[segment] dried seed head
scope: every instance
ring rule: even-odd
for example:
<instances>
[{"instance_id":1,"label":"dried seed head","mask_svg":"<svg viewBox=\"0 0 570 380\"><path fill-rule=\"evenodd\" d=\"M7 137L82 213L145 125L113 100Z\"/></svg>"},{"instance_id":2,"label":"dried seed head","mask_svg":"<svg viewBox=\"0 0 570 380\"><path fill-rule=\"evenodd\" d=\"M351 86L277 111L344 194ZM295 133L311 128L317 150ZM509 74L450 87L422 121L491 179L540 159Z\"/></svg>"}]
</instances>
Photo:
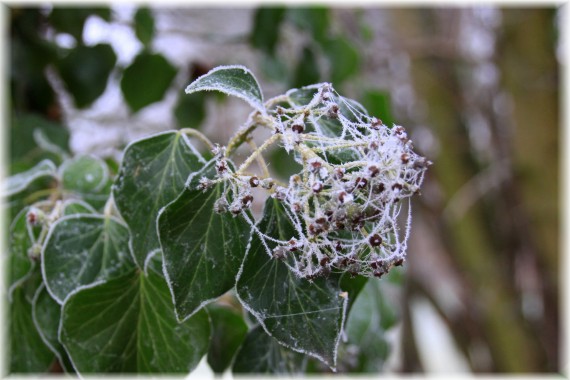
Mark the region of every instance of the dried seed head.
<instances>
[{"instance_id":1,"label":"dried seed head","mask_svg":"<svg viewBox=\"0 0 570 380\"><path fill-rule=\"evenodd\" d=\"M369 143L368 148L372 151L377 151L379 146L377 142L375 141L373 141Z\"/></svg>"},{"instance_id":2,"label":"dried seed head","mask_svg":"<svg viewBox=\"0 0 570 380\"><path fill-rule=\"evenodd\" d=\"M233 203L230 207L229 211L234 215L236 216L240 214L242 210L241 204Z\"/></svg>"},{"instance_id":3,"label":"dried seed head","mask_svg":"<svg viewBox=\"0 0 570 380\"><path fill-rule=\"evenodd\" d=\"M224 213L228 211L229 205L227 201L224 197L220 197L214 204L214 211L219 214Z\"/></svg>"},{"instance_id":4,"label":"dried seed head","mask_svg":"<svg viewBox=\"0 0 570 380\"><path fill-rule=\"evenodd\" d=\"M293 132L300 134L304 132L304 126L301 124L295 124L291 126Z\"/></svg>"},{"instance_id":5,"label":"dried seed head","mask_svg":"<svg viewBox=\"0 0 570 380\"><path fill-rule=\"evenodd\" d=\"M373 273L374 277L381 278L384 274L385 272L384 271L380 269L381 270L375 270Z\"/></svg>"},{"instance_id":6,"label":"dried seed head","mask_svg":"<svg viewBox=\"0 0 570 380\"><path fill-rule=\"evenodd\" d=\"M214 155L219 157L224 155L225 153L226 147L222 146L218 145L220 144L215 144L211 151Z\"/></svg>"},{"instance_id":7,"label":"dried seed head","mask_svg":"<svg viewBox=\"0 0 570 380\"><path fill-rule=\"evenodd\" d=\"M199 190L205 191L211 187L213 183L211 180L205 177L202 177L199 181L197 188Z\"/></svg>"},{"instance_id":8,"label":"dried seed head","mask_svg":"<svg viewBox=\"0 0 570 380\"><path fill-rule=\"evenodd\" d=\"M315 193L319 193L321 192L323 188L323 184L322 183L317 181L317 182L314 183L312 187L312 191Z\"/></svg>"},{"instance_id":9,"label":"dried seed head","mask_svg":"<svg viewBox=\"0 0 570 380\"><path fill-rule=\"evenodd\" d=\"M392 189L395 193L399 193L402 189L403 187L400 183L396 183L392 185Z\"/></svg>"},{"instance_id":10,"label":"dried seed head","mask_svg":"<svg viewBox=\"0 0 570 380\"><path fill-rule=\"evenodd\" d=\"M338 196L338 199L341 204L345 204L350 202L353 201L354 197L350 194L344 191L341 191Z\"/></svg>"},{"instance_id":11,"label":"dried seed head","mask_svg":"<svg viewBox=\"0 0 570 380\"><path fill-rule=\"evenodd\" d=\"M333 171L333 178L337 180L339 180L343 178L345 173L345 169L340 167L335 167Z\"/></svg>"},{"instance_id":12,"label":"dried seed head","mask_svg":"<svg viewBox=\"0 0 570 380\"><path fill-rule=\"evenodd\" d=\"M320 171L322 164L319 160L315 159L311 159L308 163L309 163L309 167L311 171L315 173Z\"/></svg>"},{"instance_id":13,"label":"dried seed head","mask_svg":"<svg viewBox=\"0 0 570 380\"><path fill-rule=\"evenodd\" d=\"M241 200L242 204L245 208L249 208L251 206L251 202L252 204L254 198L253 197L251 194L246 194Z\"/></svg>"},{"instance_id":14,"label":"dried seed head","mask_svg":"<svg viewBox=\"0 0 570 380\"><path fill-rule=\"evenodd\" d=\"M325 266L329 263L330 263L330 258L328 256L324 256L320 259L319 264L324 267Z\"/></svg>"},{"instance_id":15,"label":"dried seed head","mask_svg":"<svg viewBox=\"0 0 570 380\"><path fill-rule=\"evenodd\" d=\"M374 234L370 236L368 240L369 240L370 245L374 247L380 246L382 243L382 239L379 234Z\"/></svg>"},{"instance_id":16,"label":"dried seed head","mask_svg":"<svg viewBox=\"0 0 570 380\"><path fill-rule=\"evenodd\" d=\"M227 163L225 160L221 159L219 160L217 160L215 165L218 174L221 175L227 171Z\"/></svg>"},{"instance_id":17,"label":"dried seed head","mask_svg":"<svg viewBox=\"0 0 570 380\"><path fill-rule=\"evenodd\" d=\"M383 124L383 122L375 117L373 117L370 124L370 128L374 130L380 130L380 129Z\"/></svg>"},{"instance_id":18,"label":"dried seed head","mask_svg":"<svg viewBox=\"0 0 570 380\"><path fill-rule=\"evenodd\" d=\"M337 251L342 251L342 243L338 240L334 242L334 249Z\"/></svg>"},{"instance_id":19,"label":"dried seed head","mask_svg":"<svg viewBox=\"0 0 570 380\"><path fill-rule=\"evenodd\" d=\"M296 202L292 204L292 208L295 213L300 213L302 211L302 207L300 203Z\"/></svg>"},{"instance_id":20,"label":"dried seed head","mask_svg":"<svg viewBox=\"0 0 570 380\"><path fill-rule=\"evenodd\" d=\"M327 111L327 116L334 119L338 118L339 106L336 104L332 104Z\"/></svg>"},{"instance_id":21,"label":"dried seed head","mask_svg":"<svg viewBox=\"0 0 570 380\"><path fill-rule=\"evenodd\" d=\"M259 186L260 182L258 178L259 177L253 176L249 178L249 183L251 187L255 187Z\"/></svg>"},{"instance_id":22,"label":"dried seed head","mask_svg":"<svg viewBox=\"0 0 570 380\"><path fill-rule=\"evenodd\" d=\"M280 260L285 258L287 254L287 251L285 247L281 246L278 246L274 248L272 254L273 254L273 258Z\"/></svg>"},{"instance_id":23,"label":"dried seed head","mask_svg":"<svg viewBox=\"0 0 570 380\"><path fill-rule=\"evenodd\" d=\"M323 216L320 216L315 219L315 223L321 224L321 225L326 223L327 222L327 218Z\"/></svg>"},{"instance_id":24,"label":"dried seed head","mask_svg":"<svg viewBox=\"0 0 570 380\"><path fill-rule=\"evenodd\" d=\"M324 232L322 225L313 223L311 223L308 228L309 233L312 235L318 235Z\"/></svg>"},{"instance_id":25,"label":"dried seed head","mask_svg":"<svg viewBox=\"0 0 570 380\"><path fill-rule=\"evenodd\" d=\"M287 195L286 193L287 189L283 187L279 186L278 186L272 195L272 197L278 200L283 201L286 199Z\"/></svg>"},{"instance_id":26,"label":"dried seed head","mask_svg":"<svg viewBox=\"0 0 570 380\"><path fill-rule=\"evenodd\" d=\"M385 189L385 187L384 183L378 183L374 185L372 189L373 193L378 194L382 193Z\"/></svg>"},{"instance_id":27,"label":"dried seed head","mask_svg":"<svg viewBox=\"0 0 570 380\"><path fill-rule=\"evenodd\" d=\"M409 161L409 155L407 153L403 153L401 156L401 160L403 164L407 164Z\"/></svg>"},{"instance_id":28,"label":"dried seed head","mask_svg":"<svg viewBox=\"0 0 570 380\"><path fill-rule=\"evenodd\" d=\"M295 174L290 177L290 184L298 185L302 183L302 180L300 176Z\"/></svg>"},{"instance_id":29,"label":"dried seed head","mask_svg":"<svg viewBox=\"0 0 570 380\"><path fill-rule=\"evenodd\" d=\"M366 187L368 183L368 180L365 178L361 177L357 177L354 183L356 188L360 188L361 189Z\"/></svg>"},{"instance_id":30,"label":"dried seed head","mask_svg":"<svg viewBox=\"0 0 570 380\"><path fill-rule=\"evenodd\" d=\"M37 224L39 220L39 216L37 212L33 210L29 210L27 214L27 222L32 226Z\"/></svg>"},{"instance_id":31,"label":"dried seed head","mask_svg":"<svg viewBox=\"0 0 570 380\"><path fill-rule=\"evenodd\" d=\"M375 177L379 174L379 170L377 166L375 165L370 165L368 168L368 170L370 177Z\"/></svg>"},{"instance_id":32,"label":"dried seed head","mask_svg":"<svg viewBox=\"0 0 570 380\"><path fill-rule=\"evenodd\" d=\"M289 247L287 248L292 252L297 251L298 248L296 243L298 242L292 238L288 243Z\"/></svg>"},{"instance_id":33,"label":"dried seed head","mask_svg":"<svg viewBox=\"0 0 570 380\"><path fill-rule=\"evenodd\" d=\"M414 161L413 168L419 170L421 170L427 168L427 166L431 164L431 162L426 160L424 157L420 157Z\"/></svg>"},{"instance_id":34,"label":"dried seed head","mask_svg":"<svg viewBox=\"0 0 570 380\"><path fill-rule=\"evenodd\" d=\"M261 187L268 190L272 188L274 186L274 182L272 178L266 178L261 181Z\"/></svg>"}]
</instances>

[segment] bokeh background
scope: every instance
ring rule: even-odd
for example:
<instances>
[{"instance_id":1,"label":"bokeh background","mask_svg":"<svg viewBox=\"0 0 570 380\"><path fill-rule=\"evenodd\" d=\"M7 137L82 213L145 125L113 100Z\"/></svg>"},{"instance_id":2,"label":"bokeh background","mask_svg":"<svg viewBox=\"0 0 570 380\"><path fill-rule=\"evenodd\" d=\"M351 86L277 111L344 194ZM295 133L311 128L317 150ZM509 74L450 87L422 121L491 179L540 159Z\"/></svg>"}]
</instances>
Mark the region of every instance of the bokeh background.
<instances>
[{"instance_id":1,"label":"bokeh background","mask_svg":"<svg viewBox=\"0 0 570 380\"><path fill-rule=\"evenodd\" d=\"M246 119L250 109L245 102L216 94L185 95L183 89L196 77L221 64L243 64L255 72L267 98L283 93L287 89L324 81L332 82L339 94L356 99L387 124L396 123L406 127L418 152L433 161L420 196L414 199L414 217L406 267L397 281L380 283L391 318L370 326L369 334L383 334L385 355L367 368L391 373L434 372L516 373L559 372L566 363L562 358L560 209L561 69L565 63L560 33L565 21L562 12L553 5L518 8L491 4L460 7L431 6L399 8L370 4L357 8L348 4L292 7L220 5L210 8L121 5L79 7L10 5L8 10L9 84L9 148L8 175L30 167L38 161L47 142L70 146L72 153L88 153L119 161L122 148L134 139L160 131L185 127L198 128L215 142L224 143ZM285 177L290 169L275 151L269 158L272 171Z\"/></svg>"}]
</instances>

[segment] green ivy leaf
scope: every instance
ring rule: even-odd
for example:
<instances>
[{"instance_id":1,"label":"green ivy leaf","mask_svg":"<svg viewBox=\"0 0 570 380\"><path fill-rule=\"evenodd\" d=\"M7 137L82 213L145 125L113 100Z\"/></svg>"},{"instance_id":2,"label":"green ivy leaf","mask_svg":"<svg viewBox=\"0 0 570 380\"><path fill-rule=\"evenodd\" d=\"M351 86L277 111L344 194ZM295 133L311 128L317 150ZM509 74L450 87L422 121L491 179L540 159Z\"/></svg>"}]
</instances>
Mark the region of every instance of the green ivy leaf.
<instances>
[{"instance_id":1,"label":"green ivy leaf","mask_svg":"<svg viewBox=\"0 0 570 380\"><path fill-rule=\"evenodd\" d=\"M34 323L41 337L50 350L55 354L62 366L66 372L73 372L73 367L65 350L59 341L58 336L58 332L60 321L61 311L61 307L49 294L43 284L37 290L32 303L32 315Z\"/></svg>"},{"instance_id":2,"label":"green ivy leaf","mask_svg":"<svg viewBox=\"0 0 570 380\"><path fill-rule=\"evenodd\" d=\"M179 320L184 320L208 303L230 290L235 285L235 278L243 258L249 236L250 226L242 217L234 217L228 213L217 214L214 210L214 203L224 195L224 183L219 183L205 192L196 189L200 178L214 170L213 162L202 170L195 174L189 184L176 200L167 205L160 213L158 219L158 231L164 259L164 270L173 295L176 313Z\"/></svg>"},{"instance_id":3,"label":"green ivy leaf","mask_svg":"<svg viewBox=\"0 0 570 380\"><path fill-rule=\"evenodd\" d=\"M347 322L347 333L348 339L347 346L352 346L352 352L356 352L356 361L357 365L350 369L353 371L372 373L377 373L381 371L389 353L389 346L384 333L387 329L393 326L397 320L394 311L387 303L381 288L384 284L380 281L376 280L370 280L367 284L356 300L353 307Z\"/></svg>"},{"instance_id":4,"label":"green ivy leaf","mask_svg":"<svg viewBox=\"0 0 570 380\"><path fill-rule=\"evenodd\" d=\"M79 200L68 200L63 203L63 210L62 215L65 216L77 214L95 214L96 210L89 204L83 201Z\"/></svg>"},{"instance_id":5,"label":"green ivy leaf","mask_svg":"<svg viewBox=\"0 0 570 380\"><path fill-rule=\"evenodd\" d=\"M52 11L49 16L50 23L57 31L70 34L80 43L82 43L82 37L84 24L88 17L92 15L96 15L110 22L111 12L109 8L93 8L79 7L73 8L56 6Z\"/></svg>"},{"instance_id":6,"label":"green ivy leaf","mask_svg":"<svg viewBox=\"0 0 570 380\"><path fill-rule=\"evenodd\" d=\"M175 317L170 292L163 278L150 269L147 276L137 270L126 275L92 287L79 290L68 298L62 309L62 319L59 338L67 350L76 369L81 373L188 373L194 369L207 351L210 334L210 325L207 313L202 310L184 323L179 324Z\"/></svg>"},{"instance_id":7,"label":"green ivy leaf","mask_svg":"<svg viewBox=\"0 0 570 380\"><path fill-rule=\"evenodd\" d=\"M94 156L80 155L64 162L60 168L60 176L64 189L79 193L88 193L95 192L102 189L108 181L109 177L108 169L104 161Z\"/></svg>"},{"instance_id":8,"label":"green ivy leaf","mask_svg":"<svg viewBox=\"0 0 570 380\"><path fill-rule=\"evenodd\" d=\"M319 66L315 55L313 51L309 46L305 46L302 51L302 55L298 61L295 69L295 73L293 79L292 87L300 87L310 85L319 82L320 78Z\"/></svg>"},{"instance_id":9,"label":"green ivy leaf","mask_svg":"<svg viewBox=\"0 0 570 380\"><path fill-rule=\"evenodd\" d=\"M248 332L248 328L242 315L235 310L226 306L215 304L210 304L207 308L212 324L212 336L207 358L208 363L214 372L218 374L222 373L229 367L236 352L244 340Z\"/></svg>"},{"instance_id":10,"label":"green ivy leaf","mask_svg":"<svg viewBox=\"0 0 570 380\"><path fill-rule=\"evenodd\" d=\"M65 191L66 195L81 199L96 209L102 209L109 198L113 181L110 177L107 164L101 159L95 156L81 155L65 161L60 167L59 170L62 186Z\"/></svg>"},{"instance_id":11,"label":"green ivy leaf","mask_svg":"<svg viewBox=\"0 0 570 380\"><path fill-rule=\"evenodd\" d=\"M9 299L11 299L13 290L22 283L31 273L36 264L29 257L28 252L33 243L27 224L27 213L30 209L26 207L19 212L10 227L9 263L8 282L9 287L8 294Z\"/></svg>"},{"instance_id":12,"label":"green ivy leaf","mask_svg":"<svg viewBox=\"0 0 570 380\"><path fill-rule=\"evenodd\" d=\"M287 15L290 20L299 28L310 32L315 40L320 43L323 44L326 40L330 23L330 10L325 6L311 6L307 7L298 7L290 8Z\"/></svg>"},{"instance_id":13,"label":"green ivy leaf","mask_svg":"<svg viewBox=\"0 0 570 380\"><path fill-rule=\"evenodd\" d=\"M33 137L38 147L43 150L47 153L51 153L53 155L57 157L59 162L67 158L68 157L68 153L66 149L51 141L47 134L40 128L36 128L33 132Z\"/></svg>"},{"instance_id":14,"label":"green ivy leaf","mask_svg":"<svg viewBox=\"0 0 570 380\"><path fill-rule=\"evenodd\" d=\"M173 131L154 135L132 143L126 148L122 164L113 187L113 195L117 208L129 227L131 234L130 244L137 264L143 269L147 257L151 252L160 248L157 232L156 221L159 210L177 197L184 188L185 183L190 174L199 170L205 161L193 147L184 134Z\"/></svg>"},{"instance_id":15,"label":"green ivy leaf","mask_svg":"<svg viewBox=\"0 0 570 380\"><path fill-rule=\"evenodd\" d=\"M264 78L275 82L284 83L288 83L292 80L290 78L292 73L291 73L289 68L284 60L277 56L265 56L259 64Z\"/></svg>"},{"instance_id":16,"label":"green ivy leaf","mask_svg":"<svg viewBox=\"0 0 570 380\"><path fill-rule=\"evenodd\" d=\"M131 110L135 112L151 104L162 100L167 90L175 77L177 72L176 68L172 66L164 56L144 51L137 55L131 65L125 69L120 84L122 92L127 103Z\"/></svg>"},{"instance_id":17,"label":"green ivy leaf","mask_svg":"<svg viewBox=\"0 0 570 380\"><path fill-rule=\"evenodd\" d=\"M59 61L58 66L59 73L67 89L71 94L75 100L75 105L79 108L84 108L88 106L101 96L106 89L109 76L115 66L117 58L113 48L107 44L99 44L94 46L79 46L71 50L68 55Z\"/></svg>"},{"instance_id":18,"label":"green ivy leaf","mask_svg":"<svg viewBox=\"0 0 570 380\"><path fill-rule=\"evenodd\" d=\"M47 289L54 299L60 303L72 292L81 286L91 284L98 281L105 281L122 275L134 267L130 253L128 243L129 234L127 227L113 217L106 217L98 215L84 215L79 214L64 217L58 220L51 228L45 243L42 255L42 269Z\"/></svg>"},{"instance_id":19,"label":"green ivy leaf","mask_svg":"<svg viewBox=\"0 0 570 380\"><path fill-rule=\"evenodd\" d=\"M52 122L40 116L32 114L18 114L13 117L10 122L9 139L9 162L10 174L24 171L31 168L36 164L43 159L49 159L57 164L61 163L63 152L69 155L69 132L63 125ZM41 144L42 140L47 140L57 148L46 151L46 144ZM37 139L40 135L42 139ZM58 153L54 152L56 149Z\"/></svg>"},{"instance_id":20,"label":"green ivy leaf","mask_svg":"<svg viewBox=\"0 0 570 380\"><path fill-rule=\"evenodd\" d=\"M263 103L263 96L258 83L252 72L244 66L234 65L232 66L220 66L211 70L206 74L199 77L186 88L185 92L188 94L201 91L219 91L228 95L235 96L244 100L256 109L262 113L266 112Z\"/></svg>"},{"instance_id":21,"label":"green ivy leaf","mask_svg":"<svg viewBox=\"0 0 570 380\"><path fill-rule=\"evenodd\" d=\"M307 360L306 356L291 350L281 345L273 338L266 334L261 326L257 326L249 332L235 359L232 370L233 374L263 374L286 375L302 374L306 365Z\"/></svg>"},{"instance_id":22,"label":"green ivy leaf","mask_svg":"<svg viewBox=\"0 0 570 380\"><path fill-rule=\"evenodd\" d=\"M6 210L7 220L14 220L17 214L24 208L43 201L49 200L58 190L56 186L57 183L54 175L50 175L48 176L43 176L36 179L27 185L25 189L15 194L4 199L4 203L2 204L3 210Z\"/></svg>"},{"instance_id":23,"label":"green ivy leaf","mask_svg":"<svg viewBox=\"0 0 570 380\"><path fill-rule=\"evenodd\" d=\"M3 196L11 196L23 191L33 182L42 177L51 177L55 178L56 174L56 166L51 160L43 160L42 161L29 170L12 176L7 179L6 187L3 190Z\"/></svg>"},{"instance_id":24,"label":"green ivy leaf","mask_svg":"<svg viewBox=\"0 0 570 380\"><path fill-rule=\"evenodd\" d=\"M320 360L332 368L336 366L336 349L339 342L347 306L347 296L343 297L338 278L333 275L327 279L319 278L311 282L297 277L281 261L271 258L265 249L264 243L271 249L277 244L270 240L262 241L257 233L253 233L251 242L238 277L236 287L238 297L245 308L253 314L268 334L272 336L283 345L296 351L310 355ZM286 241L295 235L295 230L288 218L282 204L270 198L266 203L263 217L257 227L259 231L273 239Z\"/></svg>"},{"instance_id":25,"label":"green ivy leaf","mask_svg":"<svg viewBox=\"0 0 570 380\"><path fill-rule=\"evenodd\" d=\"M137 10L134 16L134 21L135 33L137 37L142 43L143 45L148 46L152 40L155 30L155 25L154 18L151 11L148 7L142 7Z\"/></svg>"},{"instance_id":26,"label":"green ivy leaf","mask_svg":"<svg viewBox=\"0 0 570 380\"><path fill-rule=\"evenodd\" d=\"M326 54L331 62L331 80L336 86L340 86L341 83L358 72L360 64L360 56L358 51L350 41L343 37L337 37L328 41L325 45Z\"/></svg>"},{"instance_id":27,"label":"green ivy leaf","mask_svg":"<svg viewBox=\"0 0 570 380\"><path fill-rule=\"evenodd\" d=\"M372 90L364 93L363 98L363 103L370 112L370 114L374 115L381 119L385 125L390 126L394 125L394 120L391 109L392 109L391 105L390 96L388 92Z\"/></svg>"},{"instance_id":28,"label":"green ivy leaf","mask_svg":"<svg viewBox=\"0 0 570 380\"><path fill-rule=\"evenodd\" d=\"M9 331L10 337L10 373L34 373L47 372L54 359L54 355L44 342L38 332L34 324L32 317L32 297L42 278L38 275L35 279L26 282L14 290L12 296L12 301L10 304Z\"/></svg>"},{"instance_id":29,"label":"green ivy leaf","mask_svg":"<svg viewBox=\"0 0 570 380\"><path fill-rule=\"evenodd\" d=\"M359 295L364 288L368 281L368 278L361 276L352 277L349 273L343 273L340 280L340 285L343 290L348 292L349 296L348 302L347 313L351 311L353 306Z\"/></svg>"},{"instance_id":30,"label":"green ivy leaf","mask_svg":"<svg viewBox=\"0 0 570 380\"><path fill-rule=\"evenodd\" d=\"M183 93L181 93L174 110L174 114L176 118L178 127L181 128L193 128L198 129L206 116L206 94L196 94L193 96L187 96Z\"/></svg>"},{"instance_id":31,"label":"green ivy leaf","mask_svg":"<svg viewBox=\"0 0 570 380\"><path fill-rule=\"evenodd\" d=\"M280 25L284 18L286 9L283 6L273 7L262 6L255 11L252 31L250 35L251 45L254 47L259 49L272 56L273 56L279 37Z\"/></svg>"}]
</instances>

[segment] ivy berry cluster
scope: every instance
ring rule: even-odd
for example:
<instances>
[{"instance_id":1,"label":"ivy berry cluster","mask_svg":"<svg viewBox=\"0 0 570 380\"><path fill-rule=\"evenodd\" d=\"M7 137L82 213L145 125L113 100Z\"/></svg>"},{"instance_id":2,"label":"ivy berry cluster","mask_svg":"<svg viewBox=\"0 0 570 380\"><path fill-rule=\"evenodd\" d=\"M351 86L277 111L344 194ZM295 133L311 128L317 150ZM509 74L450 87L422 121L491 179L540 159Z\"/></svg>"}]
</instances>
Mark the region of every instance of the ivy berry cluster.
<instances>
[{"instance_id":1,"label":"ivy berry cluster","mask_svg":"<svg viewBox=\"0 0 570 380\"><path fill-rule=\"evenodd\" d=\"M246 212L253 203L252 188L261 187L286 206L288 220L295 226L296 234L285 241L276 241L277 245L271 249L266 244L267 254L277 260L281 260L298 276L309 280L335 272L347 272L354 276L381 277L393 267L402 265L405 258L407 240L410 232L411 214L410 197L419 192L427 167L432 163L414 152L412 142L403 126L386 126L379 118L369 116L358 103L340 96L328 82L303 88L313 97L305 104L296 104L292 92L269 101L267 113L254 112L238 136L243 140L243 135L251 132L253 126L262 125L272 131L272 136L245 161L238 170L232 170L227 158L230 148L216 146L213 151L215 157L216 179L202 177L197 188L204 190L221 181L228 184L227 190L214 206L216 212L244 216L264 241L271 240L257 229ZM287 151L302 167L301 171L291 176L286 184L279 184L269 176L261 177L245 174L245 170L272 143ZM407 207L407 219L403 227L398 224L398 217Z\"/></svg>"}]
</instances>

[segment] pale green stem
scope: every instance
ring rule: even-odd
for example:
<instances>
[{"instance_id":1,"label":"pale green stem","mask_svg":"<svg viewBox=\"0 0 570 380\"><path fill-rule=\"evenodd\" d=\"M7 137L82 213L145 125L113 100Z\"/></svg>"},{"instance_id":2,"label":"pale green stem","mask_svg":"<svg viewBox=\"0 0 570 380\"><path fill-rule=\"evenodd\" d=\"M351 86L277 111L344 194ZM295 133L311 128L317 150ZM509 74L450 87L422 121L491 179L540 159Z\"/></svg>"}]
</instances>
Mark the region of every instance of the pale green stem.
<instances>
[{"instance_id":1,"label":"pale green stem","mask_svg":"<svg viewBox=\"0 0 570 380\"><path fill-rule=\"evenodd\" d=\"M319 147L314 147L313 150L320 153L324 152L338 149L342 149L367 146L366 145L366 143L349 143L345 144L337 145L332 145L321 148Z\"/></svg>"},{"instance_id":2,"label":"pale green stem","mask_svg":"<svg viewBox=\"0 0 570 380\"><path fill-rule=\"evenodd\" d=\"M255 124L251 124L253 125L246 126L238 130L229 142L226 149L225 156L228 157L240 146L248 139L248 135L258 126Z\"/></svg>"},{"instance_id":3,"label":"pale green stem","mask_svg":"<svg viewBox=\"0 0 570 380\"><path fill-rule=\"evenodd\" d=\"M188 128L184 128L179 131L183 133L184 133L196 138L206 145L211 151L214 147L214 144L203 134L197 130L195 129Z\"/></svg>"},{"instance_id":4,"label":"pale green stem","mask_svg":"<svg viewBox=\"0 0 570 380\"><path fill-rule=\"evenodd\" d=\"M271 145L277 141L281 138L281 134L274 134L268 139L244 161L236 173L238 175L239 175L264 151Z\"/></svg>"},{"instance_id":5,"label":"pale green stem","mask_svg":"<svg viewBox=\"0 0 570 380\"><path fill-rule=\"evenodd\" d=\"M281 102L289 102L289 97L286 95L280 95L266 101L264 105L267 108L269 108L274 105Z\"/></svg>"},{"instance_id":6,"label":"pale green stem","mask_svg":"<svg viewBox=\"0 0 570 380\"><path fill-rule=\"evenodd\" d=\"M106 202L104 208L104 216L107 218L111 216L114 208L114 199L112 193L111 195Z\"/></svg>"},{"instance_id":7,"label":"pale green stem","mask_svg":"<svg viewBox=\"0 0 570 380\"><path fill-rule=\"evenodd\" d=\"M270 174L268 168L264 159L262 155L258 155L257 158L258 165L260 166L264 174L265 178L269 178ZM254 152L258 150L258 148L255 143L255 142L250 139L249 138L248 143Z\"/></svg>"},{"instance_id":8,"label":"pale green stem","mask_svg":"<svg viewBox=\"0 0 570 380\"><path fill-rule=\"evenodd\" d=\"M303 161L307 161L309 159L314 158L318 158L327 169L332 170L333 168L325 161L321 158L315 153L314 149L307 147L305 144L301 143L294 148L302 155Z\"/></svg>"}]
</instances>

